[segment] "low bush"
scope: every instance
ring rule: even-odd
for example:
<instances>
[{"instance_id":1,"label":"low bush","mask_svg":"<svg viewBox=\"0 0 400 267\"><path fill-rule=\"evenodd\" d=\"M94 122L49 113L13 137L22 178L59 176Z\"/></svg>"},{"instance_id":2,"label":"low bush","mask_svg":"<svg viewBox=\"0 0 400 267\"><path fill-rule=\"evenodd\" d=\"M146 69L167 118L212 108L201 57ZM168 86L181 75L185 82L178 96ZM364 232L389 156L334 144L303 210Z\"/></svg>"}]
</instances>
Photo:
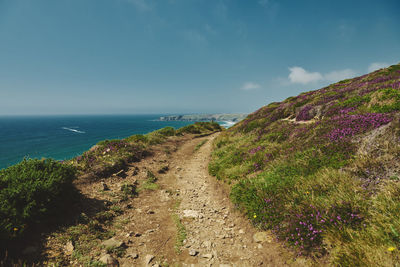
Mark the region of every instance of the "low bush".
<instances>
[{"instance_id":1,"label":"low bush","mask_svg":"<svg viewBox=\"0 0 400 267\"><path fill-rule=\"evenodd\" d=\"M8 168L0 171L0 235L2 242L23 236L27 228L34 225L48 221L50 215L60 211L60 207L70 200L69 197L73 190L72 182L75 178L76 170L72 167L50 159L43 160L29 159Z\"/></svg>"},{"instance_id":2,"label":"low bush","mask_svg":"<svg viewBox=\"0 0 400 267\"><path fill-rule=\"evenodd\" d=\"M218 123L214 122L196 122L196 123L189 125L183 127L177 130L175 134L180 135L187 133L192 134L207 134L212 132L221 131L222 129L220 125Z\"/></svg>"},{"instance_id":3,"label":"low bush","mask_svg":"<svg viewBox=\"0 0 400 267\"><path fill-rule=\"evenodd\" d=\"M174 136L175 134L175 129L172 127L165 127L161 129L156 131L155 132L161 135L166 136Z\"/></svg>"}]
</instances>

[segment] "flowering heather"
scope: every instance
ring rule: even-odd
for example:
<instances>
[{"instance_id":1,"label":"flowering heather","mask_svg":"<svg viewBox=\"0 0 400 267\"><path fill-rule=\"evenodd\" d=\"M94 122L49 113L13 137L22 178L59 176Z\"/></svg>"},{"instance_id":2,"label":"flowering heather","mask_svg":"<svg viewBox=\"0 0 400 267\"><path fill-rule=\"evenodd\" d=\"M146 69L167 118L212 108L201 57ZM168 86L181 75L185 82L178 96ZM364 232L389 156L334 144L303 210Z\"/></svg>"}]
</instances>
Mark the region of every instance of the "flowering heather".
<instances>
[{"instance_id":1,"label":"flowering heather","mask_svg":"<svg viewBox=\"0 0 400 267\"><path fill-rule=\"evenodd\" d=\"M253 154L252 155L258 152L259 151L263 150L265 148L263 146L259 146L255 148L249 150L249 154Z\"/></svg>"},{"instance_id":2,"label":"flowering heather","mask_svg":"<svg viewBox=\"0 0 400 267\"><path fill-rule=\"evenodd\" d=\"M308 105L306 105L299 113L296 117L296 121L306 121L312 119L313 117L314 116L310 115L310 111L312 108L312 106Z\"/></svg>"},{"instance_id":3,"label":"flowering heather","mask_svg":"<svg viewBox=\"0 0 400 267\"><path fill-rule=\"evenodd\" d=\"M367 113L365 114L349 115L347 114L336 116L332 118L334 124L339 126L329 133L328 136L331 141L339 141L345 138L377 128L383 125L387 124L392 121L392 118L384 114L380 113Z\"/></svg>"},{"instance_id":4,"label":"flowering heather","mask_svg":"<svg viewBox=\"0 0 400 267\"><path fill-rule=\"evenodd\" d=\"M322 105L333 101L339 99L343 97L343 95L341 94L335 94L337 95L324 96L321 100L317 102L317 105Z\"/></svg>"},{"instance_id":5,"label":"flowering heather","mask_svg":"<svg viewBox=\"0 0 400 267\"><path fill-rule=\"evenodd\" d=\"M357 227L363 221L363 217L359 215L357 211L354 211L348 203L347 203L340 207L333 206L328 209L321 210L312 205L306 206L303 212L290 215L287 216L287 222L285 223L286 227L282 229L278 226L276 229L280 238L285 240L301 251L303 251L307 253L317 251L321 252L324 250L323 245L323 234L326 229L332 227L340 229L346 226L349 227Z\"/></svg>"},{"instance_id":6,"label":"flowering heather","mask_svg":"<svg viewBox=\"0 0 400 267\"><path fill-rule=\"evenodd\" d=\"M373 79L368 81L369 86L370 85L374 84L381 83L394 79L395 77L389 75L387 76L379 76Z\"/></svg>"},{"instance_id":7,"label":"flowering heather","mask_svg":"<svg viewBox=\"0 0 400 267\"><path fill-rule=\"evenodd\" d=\"M347 107L349 108L344 108L339 110L338 113L341 115L345 115L351 112L355 111L356 108L354 107Z\"/></svg>"}]
</instances>

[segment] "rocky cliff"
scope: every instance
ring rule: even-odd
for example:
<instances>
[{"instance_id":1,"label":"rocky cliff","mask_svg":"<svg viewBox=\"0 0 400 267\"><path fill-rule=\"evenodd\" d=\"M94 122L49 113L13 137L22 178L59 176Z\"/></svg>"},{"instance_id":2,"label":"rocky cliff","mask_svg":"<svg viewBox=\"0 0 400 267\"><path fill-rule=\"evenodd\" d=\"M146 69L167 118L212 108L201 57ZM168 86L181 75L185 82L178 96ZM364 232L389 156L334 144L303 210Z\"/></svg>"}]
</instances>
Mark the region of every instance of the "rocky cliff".
<instances>
[{"instance_id":1,"label":"rocky cliff","mask_svg":"<svg viewBox=\"0 0 400 267\"><path fill-rule=\"evenodd\" d=\"M164 116L159 118L159 120L164 121L227 121L238 122L244 119L249 114L194 114L190 115L178 115Z\"/></svg>"}]
</instances>

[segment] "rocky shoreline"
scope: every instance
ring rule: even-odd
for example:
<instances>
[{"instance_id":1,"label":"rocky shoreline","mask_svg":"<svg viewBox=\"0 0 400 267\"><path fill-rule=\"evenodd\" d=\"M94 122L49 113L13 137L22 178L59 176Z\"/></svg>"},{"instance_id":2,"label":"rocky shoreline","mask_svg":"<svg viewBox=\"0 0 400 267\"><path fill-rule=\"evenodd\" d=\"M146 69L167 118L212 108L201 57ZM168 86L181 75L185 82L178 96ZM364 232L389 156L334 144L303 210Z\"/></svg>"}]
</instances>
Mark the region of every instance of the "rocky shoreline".
<instances>
[{"instance_id":1,"label":"rocky shoreline","mask_svg":"<svg viewBox=\"0 0 400 267\"><path fill-rule=\"evenodd\" d=\"M247 117L248 114L236 113L238 114L201 114L181 115L177 115L163 116L158 119L161 121L227 121L238 122L242 120Z\"/></svg>"}]
</instances>

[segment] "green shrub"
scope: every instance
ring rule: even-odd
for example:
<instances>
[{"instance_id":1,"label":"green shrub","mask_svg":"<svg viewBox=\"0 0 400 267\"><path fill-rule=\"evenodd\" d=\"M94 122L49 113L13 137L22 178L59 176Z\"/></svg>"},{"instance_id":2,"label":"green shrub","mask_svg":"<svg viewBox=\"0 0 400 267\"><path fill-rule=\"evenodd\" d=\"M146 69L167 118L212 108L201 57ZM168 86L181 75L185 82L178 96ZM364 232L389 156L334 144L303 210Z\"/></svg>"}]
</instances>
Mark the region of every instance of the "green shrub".
<instances>
[{"instance_id":1,"label":"green shrub","mask_svg":"<svg viewBox=\"0 0 400 267\"><path fill-rule=\"evenodd\" d=\"M165 127L156 131L157 133L162 135L165 136L174 136L175 134L175 129L172 127Z\"/></svg>"},{"instance_id":2,"label":"green shrub","mask_svg":"<svg viewBox=\"0 0 400 267\"><path fill-rule=\"evenodd\" d=\"M200 129L193 124L192 125L188 125L183 127L179 129L178 128L177 134L189 133L194 134L199 134L201 133Z\"/></svg>"},{"instance_id":3,"label":"green shrub","mask_svg":"<svg viewBox=\"0 0 400 267\"><path fill-rule=\"evenodd\" d=\"M222 130L221 126L217 123L215 122L196 122L196 123L189 125L183 127L177 130L175 134L180 135L187 133L192 134L205 134Z\"/></svg>"},{"instance_id":4,"label":"green shrub","mask_svg":"<svg viewBox=\"0 0 400 267\"><path fill-rule=\"evenodd\" d=\"M137 134L138 135L133 135L129 137L125 138L125 141L131 143L137 143L141 142L143 143L147 143L148 139L145 135Z\"/></svg>"},{"instance_id":5,"label":"green shrub","mask_svg":"<svg viewBox=\"0 0 400 267\"><path fill-rule=\"evenodd\" d=\"M357 96L359 95L352 97L347 99L342 102L340 102L339 101L338 106L345 107L357 107L364 103L366 103L370 102L371 99L370 96Z\"/></svg>"},{"instance_id":6,"label":"green shrub","mask_svg":"<svg viewBox=\"0 0 400 267\"><path fill-rule=\"evenodd\" d=\"M60 206L66 202L73 188L72 183L76 173L74 168L51 159L41 160L31 159L29 160L24 160L20 163L0 171L0 236L2 240L9 240L23 235L26 228L35 224L46 222L51 214L56 213Z\"/></svg>"}]
</instances>

